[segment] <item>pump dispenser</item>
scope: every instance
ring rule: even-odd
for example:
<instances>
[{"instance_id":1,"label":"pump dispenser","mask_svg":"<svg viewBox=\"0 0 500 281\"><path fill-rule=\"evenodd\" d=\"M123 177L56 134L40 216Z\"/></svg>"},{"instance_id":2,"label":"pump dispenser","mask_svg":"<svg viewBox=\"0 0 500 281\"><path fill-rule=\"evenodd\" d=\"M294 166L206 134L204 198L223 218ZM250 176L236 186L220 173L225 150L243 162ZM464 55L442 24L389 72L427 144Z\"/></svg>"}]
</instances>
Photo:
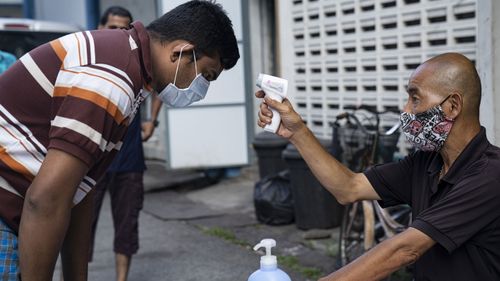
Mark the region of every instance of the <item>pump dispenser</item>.
<instances>
[{"instance_id":1,"label":"pump dispenser","mask_svg":"<svg viewBox=\"0 0 500 281\"><path fill-rule=\"evenodd\" d=\"M248 279L248 281L291 281L290 277L284 272L277 267L277 259L275 255L271 255L271 249L276 246L276 241L273 239L264 239L254 247L254 252L261 248L265 248L266 254L260 258L260 269L254 272Z\"/></svg>"}]
</instances>

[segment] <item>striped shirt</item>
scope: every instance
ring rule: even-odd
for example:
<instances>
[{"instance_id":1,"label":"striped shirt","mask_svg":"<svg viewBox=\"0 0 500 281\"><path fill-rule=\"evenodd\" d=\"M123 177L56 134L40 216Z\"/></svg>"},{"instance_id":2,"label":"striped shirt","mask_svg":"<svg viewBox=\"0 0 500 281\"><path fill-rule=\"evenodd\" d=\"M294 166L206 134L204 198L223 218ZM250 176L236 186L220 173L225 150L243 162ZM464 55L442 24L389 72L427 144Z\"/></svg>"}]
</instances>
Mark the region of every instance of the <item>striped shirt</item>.
<instances>
[{"instance_id":1,"label":"striped shirt","mask_svg":"<svg viewBox=\"0 0 500 281\"><path fill-rule=\"evenodd\" d=\"M145 97L140 90L150 82L150 64L149 37L143 25L139 22L135 22L130 30L109 30L87 31L70 34L41 46L26 54L7 71L0 76L0 217L14 230L18 231L25 193L37 174L46 155L48 149L57 149L77 157L88 165L89 171L80 184L73 200L74 205L80 202L104 173L122 144L122 140L128 125L139 105Z\"/></svg>"}]
</instances>

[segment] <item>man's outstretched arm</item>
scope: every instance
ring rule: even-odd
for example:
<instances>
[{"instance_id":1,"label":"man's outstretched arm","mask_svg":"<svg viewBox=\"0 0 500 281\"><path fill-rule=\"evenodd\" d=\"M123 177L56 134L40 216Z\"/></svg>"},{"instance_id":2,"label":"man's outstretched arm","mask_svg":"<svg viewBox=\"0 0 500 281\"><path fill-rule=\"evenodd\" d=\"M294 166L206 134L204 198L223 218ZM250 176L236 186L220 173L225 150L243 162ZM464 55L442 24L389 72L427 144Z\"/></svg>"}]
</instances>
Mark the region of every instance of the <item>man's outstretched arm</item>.
<instances>
[{"instance_id":1,"label":"man's outstretched arm","mask_svg":"<svg viewBox=\"0 0 500 281\"><path fill-rule=\"evenodd\" d=\"M289 100L285 99L282 103L278 102L266 97L260 106L260 110L258 114L258 126L264 127L271 122L273 114L269 107L276 109L280 113L281 121L277 134L290 140L296 147L314 175L327 190L334 195L338 202L345 204L361 200L378 200L381 198L363 173L355 173L341 163L325 150L318 140L303 122L299 114L293 108ZM264 92L260 91L255 94L258 98L264 98Z\"/></svg>"},{"instance_id":2,"label":"man's outstretched arm","mask_svg":"<svg viewBox=\"0 0 500 281\"><path fill-rule=\"evenodd\" d=\"M87 165L79 159L60 150L50 149L38 173L27 192L25 198L19 233L20 263L22 281L48 281L52 280L53 270L70 221L73 204L72 200L77 188L88 169Z\"/></svg>"},{"instance_id":3,"label":"man's outstretched arm","mask_svg":"<svg viewBox=\"0 0 500 281\"><path fill-rule=\"evenodd\" d=\"M381 243L360 257L349 264L326 277L320 279L319 281L339 281L356 280L365 281L380 280L386 277L390 274L403 267L413 263L429 249L435 244L435 241L419 230L410 227L403 232Z\"/></svg>"}]
</instances>

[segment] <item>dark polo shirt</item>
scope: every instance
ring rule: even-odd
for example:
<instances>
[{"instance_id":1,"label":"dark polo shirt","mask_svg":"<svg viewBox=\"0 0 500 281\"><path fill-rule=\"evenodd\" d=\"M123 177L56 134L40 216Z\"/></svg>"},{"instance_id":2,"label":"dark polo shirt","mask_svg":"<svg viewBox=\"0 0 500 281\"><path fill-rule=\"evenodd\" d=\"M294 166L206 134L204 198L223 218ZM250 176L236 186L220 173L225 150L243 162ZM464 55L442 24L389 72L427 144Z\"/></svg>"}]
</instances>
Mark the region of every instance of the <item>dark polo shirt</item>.
<instances>
[{"instance_id":1,"label":"dark polo shirt","mask_svg":"<svg viewBox=\"0 0 500 281\"><path fill-rule=\"evenodd\" d=\"M412 208L414 221L410 226L421 231L438 243L427 251L415 264L415 280L443 281L447 280L460 281L496 281L500 280L500 148L490 144L486 137L485 129L481 128L477 136L471 141L453 164L445 176L439 181L439 175L443 162L439 153L419 151L396 163L376 166L366 171L365 174L381 198L380 204L384 207L400 204L409 204Z\"/></svg>"}]
</instances>

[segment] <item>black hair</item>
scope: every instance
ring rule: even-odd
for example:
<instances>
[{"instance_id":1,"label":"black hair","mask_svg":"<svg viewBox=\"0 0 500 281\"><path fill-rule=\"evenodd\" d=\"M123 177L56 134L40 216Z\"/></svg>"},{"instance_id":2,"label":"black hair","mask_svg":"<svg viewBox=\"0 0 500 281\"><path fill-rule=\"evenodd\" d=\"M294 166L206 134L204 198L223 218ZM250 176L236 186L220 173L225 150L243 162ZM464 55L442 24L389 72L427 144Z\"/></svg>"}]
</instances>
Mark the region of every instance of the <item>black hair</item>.
<instances>
[{"instance_id":1,"label":"black hair","mask_svg":"<svg viewBox=\"0 0 500 281\"><path fill-rule=\"evenodd\" d=\"M240 57L237 43L231 21L220 4L215 3L212 1L192 0L176 7L159 18L150 23L146 28L154 40L158 40L163 43L180 39L188 41L195 45L195 51L209 56L218 53L220 57L220 61L224 69L229 69L233 67Z\"/></svg>"},{"instance_id":2,"label":"black hair","mask_svg":"<svg viewBox=\"0 0 500 281\"><path fill-rule=\"evenodd\" d=\"M127 17L130 19L130 23L134 21L133 20L131 13L126 9L120 6L111 6L103 13L101 18L100 20L100 24L104 26L107 22L110 15L115 15L123 17Z\"/></svg>"}]
</instances>

